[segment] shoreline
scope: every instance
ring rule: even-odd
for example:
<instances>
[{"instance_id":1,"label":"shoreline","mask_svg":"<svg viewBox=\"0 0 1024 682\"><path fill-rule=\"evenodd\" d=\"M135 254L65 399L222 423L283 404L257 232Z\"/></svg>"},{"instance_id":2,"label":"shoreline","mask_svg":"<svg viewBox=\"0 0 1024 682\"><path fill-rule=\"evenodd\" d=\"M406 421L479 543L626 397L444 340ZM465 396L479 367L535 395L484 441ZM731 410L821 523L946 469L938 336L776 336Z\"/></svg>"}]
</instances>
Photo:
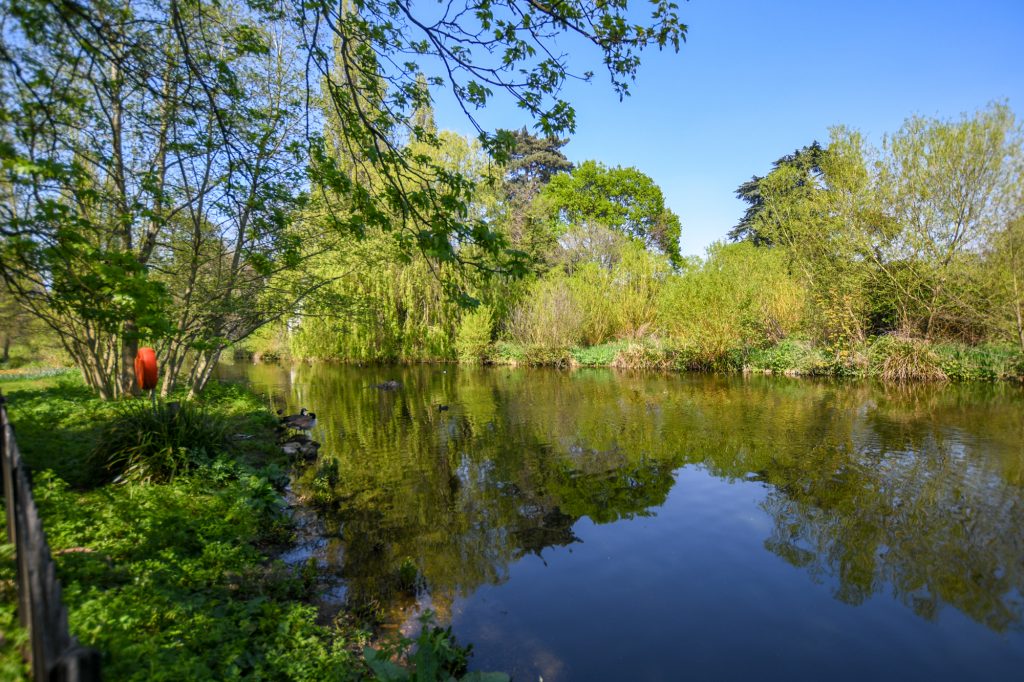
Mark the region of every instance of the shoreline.
<instances>
[{"instance_id":1,"label":"shoreline","mask_svg":"<svg viewBox=\"0 0 1024 682\"><path fill-rule=\"evenodd\" d=\"M768 348L732 349L709 356L688 348L675 347L652 341L618 342L586 347L555 348L500 342L491 345L485 355L474 358L383 358L374 360L321 357L292 357L285 354L263 354L244 351L235 353L235 359L257 363L330 363L364 367L452 364L478 366L539 367L566 370L598 368L685 373L738 374L806 378L873 380L888 384L921 382L944 383L1024 383L1024 352L1007 345L981 345L939 344L886 335L853 349L823 349L802 341L785 341Z\"/></svg>"}]
</instances>

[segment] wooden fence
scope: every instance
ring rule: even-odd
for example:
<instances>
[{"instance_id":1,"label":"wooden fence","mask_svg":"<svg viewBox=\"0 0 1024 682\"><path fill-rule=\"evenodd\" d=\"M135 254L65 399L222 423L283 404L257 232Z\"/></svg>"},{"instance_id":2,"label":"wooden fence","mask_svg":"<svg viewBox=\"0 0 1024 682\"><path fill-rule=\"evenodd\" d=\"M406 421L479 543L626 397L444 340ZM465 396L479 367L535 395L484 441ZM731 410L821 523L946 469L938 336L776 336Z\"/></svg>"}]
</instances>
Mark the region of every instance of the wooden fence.
<instances>
[{"instance_id":1,"label":"wooden fence","mask_svg":"<svg viewBox=\"0 0 1024 682\"><path fill-rule=\"evenodd\" d=\"M33 678L38 681L92 682L100 679L100 657L96 650L80 646L68 631L67 613L61 599L61 588L55 576L55 568L26 475L4 404L4 398L0 395L0 424L2 431L0 450L2 457L3 489L6 505L8 542L15 546L17 569L18 609L20 622L30 635L30 645L26 654L31 664Z\"/></svg>"}]
</instances>

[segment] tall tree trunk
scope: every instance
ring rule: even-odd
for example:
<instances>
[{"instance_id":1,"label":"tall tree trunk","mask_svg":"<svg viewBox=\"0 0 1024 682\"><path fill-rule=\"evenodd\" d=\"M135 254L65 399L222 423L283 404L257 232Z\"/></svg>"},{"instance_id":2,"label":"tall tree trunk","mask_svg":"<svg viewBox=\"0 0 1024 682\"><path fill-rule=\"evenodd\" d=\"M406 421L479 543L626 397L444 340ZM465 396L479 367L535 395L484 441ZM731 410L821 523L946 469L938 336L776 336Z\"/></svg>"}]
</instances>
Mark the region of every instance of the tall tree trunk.
<instances>
[{"instance_id":1,"label":"tall tree trunk","mask_svg":"<svg viewBox=\"0 0 1024 682\"><path fill-rule=\"evenodd\" d=\"M197 366L202 366L196 374L188 395L189 399L193 398L204 389L212 375L223 349L224 348L217 348L204 356L202 360L197 360Z\"/></svg>"},{"instance_id":2,"label":"tall tree trunk","mask_svg":"<svg viewBox=\"0 0 1024 682\"><path fill-rule=\"evenodd\" d=\"M127 320L123 326L123 334L121 348L121 364L119 382L119 395L137 395L140 390L135 375L135 362L138 352L138 339L134 320Z\"/></svg>"}]
</instances>

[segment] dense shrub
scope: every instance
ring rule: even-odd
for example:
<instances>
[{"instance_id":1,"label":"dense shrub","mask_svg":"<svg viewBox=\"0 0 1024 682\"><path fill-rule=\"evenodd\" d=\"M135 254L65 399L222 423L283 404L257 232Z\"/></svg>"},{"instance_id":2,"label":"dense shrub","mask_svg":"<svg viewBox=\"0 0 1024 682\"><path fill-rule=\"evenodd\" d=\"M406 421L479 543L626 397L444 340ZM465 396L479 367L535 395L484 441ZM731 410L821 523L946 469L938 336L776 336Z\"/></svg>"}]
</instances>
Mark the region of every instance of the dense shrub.
<instances>
[{"instance_id":1,"label":"dense shrub","mask_svg":"<svg viewBox=\"0 0 1024 682\"><path fill-rule=\"evenodd\" d=\"M606 344L572 349L572 355L576 364L587 367L596 367L611 366L620 350L627 345L621 342L614 342Z\"/></svg>"},{"instance_id":2,"label":"dense shrub","mask_svg":"<svg viewBox=\"0 0 1024 682\"><path fill-rule=\"evenodd\" d=\"M491 351L491 359L496 362L507 364L515 364L524 363L526 359L524 348L521 344L505 341L498 341L493 344Z\"/></svg>"},{"instance_id":3,"label":"dense shrub","mask_svg":"<svg viewBox=\"0 0 1024 682\"><path fill-rule=\"evenodd\" d=\"M869 349L870 371L872 375L890 382L919 381L944 381L948 379L939 357L927 341L896 335L888 335L876 339Z\"/></svg>"},{"instance_id":4,"label":"dense shrub","mask_svg":"<svg viewBox=\"0 0 1024 682\"><path fill-rule=\"evenodd\" d=\"M570 349L566 347L551 347L539 345L531 345L523 348L524 363L531 366L544 366L560 368L567 368L571 366L572 362L572 355Z\"/></svg>"},{"instance_id":5,"label":"dense shrub","mask_svg":"<svg viewBox=\"0 0 1024 682\"><path fill-rule=\"evenodd\" d=\"M611 365L619 368L664 370L673 368L675 361L673 355L665 349L650 343L631 343L618 351Z\"/></svg>"},{"instance_id":6,"label":"dense shrub","mask_svg":"<svg viewBox=\"0 0 1024 682\"><path fill-rule=\"evenodd\" d=\"M461 321L455 346L460 360L467 362L482 362L487 360L490 347L493 328L492 314L490 309L485 306L481 306L476 310L465 314Z\"/></svg>"},{"instance_id":7,"label":"dense shrub","mask_svg":"<svg viewBox=\"0 0 1024 682\"><path fill-rule=\"evenodd\" d=\"M228 426L224 419L214 415L193 402L158 404L155 408L143 401L132 401L124 406L121 412L103 427L91 456L92 462L113 477L143 481L168 481L202 463L209 461L228 444Z\"/></svg>"},{"instance_id":8,"label":"dense shrub","mask_svg":"<svg viewBox=\"0 0 1024 682\"><path fill-rule=\"evenodd\" d=\"M509 330L513 340L525 346L553 348L569 348L579 345L582 337L583 315L576 303L572 292L564 276L557 275L537 280L522 304L513 311L509 326Z\"/></svg>"},{"instance_id":9,"label":"dense shrub","mask_svg":"<svg viewBox=\"0 0 1024 682\"><path fill-rule=\"evenodd\" d=\"M789 276L783 254L741 243L733 245L717 244L711 247L707 261L665 281L660 297L658 323L661 330L683 348L688 363L707 369L736 365L737 355L742 356L746 349L783 339L799 328L805 305L803 289Z\"/></svg>"},{"instance_id":10,"label":"dense shrub","mask_svg":"<svg viewBox=\"0 0 1024 682\"><path fill-rule=\"evenodd\" d=\"M791 339L786 339L772 346L752 350L747 359L747 366L754 370L769 371L775 374L787 374L810 375L831 373L829 367L822 353L808 342Z\"/></svg>"},{"instance_id":11,"label":"dense shrub","mask_svg":"<svg viewBox=\"0 0 1024 682\"><path fill-rule=\"evenodd\" d=\"M1024 373L1024 354L1014 347L1003 345L994 345L968 346L956 344L939 344L934 347L943 370L950 379L956 381L995 381L1021 377Z\"/></svg>"}]
</instances>

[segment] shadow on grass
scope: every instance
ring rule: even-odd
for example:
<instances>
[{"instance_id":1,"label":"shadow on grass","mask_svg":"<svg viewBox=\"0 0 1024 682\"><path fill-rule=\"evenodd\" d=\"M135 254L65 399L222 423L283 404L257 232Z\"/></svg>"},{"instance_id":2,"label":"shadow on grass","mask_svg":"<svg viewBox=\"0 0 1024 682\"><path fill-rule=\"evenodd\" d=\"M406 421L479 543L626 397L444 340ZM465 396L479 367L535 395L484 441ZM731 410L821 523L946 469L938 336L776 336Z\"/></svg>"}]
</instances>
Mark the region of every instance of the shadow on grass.
<instances>
[{"instance_id":1,"label":"shadow on grass","mask_svg":"<svg viewBox=\"0 0 1024 682\"><path fill-rule=\"evenodd\" d=\"M60 381L55 385L37 386L38 382L2 382L0 386L7 400L7 408L23 460L32 472L50 469L75 488L94 486L99 481L87 462L103 424L115 414L116 406L96 399L85 386L68 381Z\"/></svg>"}]
</instances>

